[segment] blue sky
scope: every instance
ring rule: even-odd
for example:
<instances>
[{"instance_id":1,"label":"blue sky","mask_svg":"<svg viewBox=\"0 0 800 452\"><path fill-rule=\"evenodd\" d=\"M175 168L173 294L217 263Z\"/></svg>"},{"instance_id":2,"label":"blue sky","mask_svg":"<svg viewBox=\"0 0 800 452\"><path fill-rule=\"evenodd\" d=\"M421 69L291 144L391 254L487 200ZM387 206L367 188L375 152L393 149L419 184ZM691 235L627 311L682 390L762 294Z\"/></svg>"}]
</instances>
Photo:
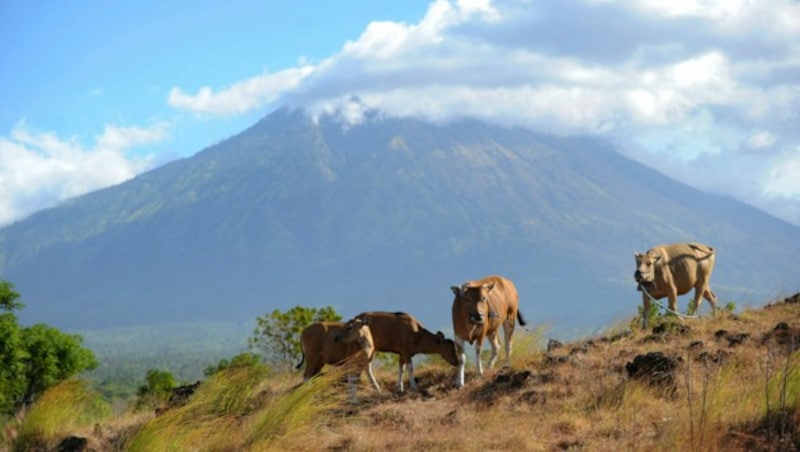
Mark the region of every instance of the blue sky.
<instances>
[{"instance_id":1,"label":"blue sky","mask_svg":"<svg viewBox=\"0 0 800 452\"><path fill-rule=\"evenodd\" d=\"M0 10L0 226L77 195L123 181L177 157L187 156L242 130L281 105L303 106L313 115L333 114L357 123L366 108L376 108L391 116L415 116L441 122L465 113L492 122L560 134L596 134L614 142L623 153L700 189L732 196L800 225L800 2L789 0L748 1L648 0L491 1L487 0L290 2L104 1L54 2L4 0Z\"/></svg>"}]
</instances>

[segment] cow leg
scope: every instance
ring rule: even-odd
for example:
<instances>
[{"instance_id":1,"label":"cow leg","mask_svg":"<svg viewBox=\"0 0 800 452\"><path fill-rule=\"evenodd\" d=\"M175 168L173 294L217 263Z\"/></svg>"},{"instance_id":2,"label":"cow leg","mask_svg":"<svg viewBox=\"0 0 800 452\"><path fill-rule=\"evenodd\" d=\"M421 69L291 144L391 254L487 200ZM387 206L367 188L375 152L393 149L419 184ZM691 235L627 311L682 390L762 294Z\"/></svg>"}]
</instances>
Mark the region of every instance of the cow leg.
<instances>
[{"instance_id":1,"label":"cow leg","mask_svg":"<svg viewBox=\"0 0 800 452\"><path fill-rule=\"evenodd\" d=\"M497 358L499 354L500 344L500 340L498 335L494 334L490 339L490 343L492 350L489 362L486 368L492 368L496 362Z\"/></svg>"},{"instance_id":2,"label":"cow leg","mask_svg":"<svg viewBox=\"0 0 800 452\"><path fill-rule=\"evenodd\" d=\"M712 316L716 316L717 304L717 299L716 295L710 288L706 287L703 292L703 297L708 301L712 308Z\"/></svg>"},{"instance_id":3,"label":"cow leg","mask_svg":"<svg viewBox=\"0 0 800 452\"><path fill-rule=\"evenodd\" d=\"M513 337L515 324L514 323L515 320L512 316L512 319L505 322L503 327L504 335L505 367L510 367L510 357L512 350L513 342Z\"/></svg>"},{"instance_id":4,"label":"cow leg","mask_svg":"<svg viewBox=\"0 0 800 452\"><path fill-rule=\"evenodd\" d=\"M694 315L698 313L705 291L705 285L699 282L695 287L694 298L689 310L689 314Z\"/></svg>"},{"instance_id":5,"label":"cow leg","mask_svg":"<svg viewBox=\"0 0 800 452\"><path fill-rule=\"evenodd\" d=\"M642 329L647 329L649 321L649 315L651 307L651 302L650 297L646 294L642 293L643 306L642 321Z\"/></svg>"},{"instance_id":6,"label":"cow leg","mask_svg":"<svg viewBox=\"0 0 800 452\"><path fill-rule=\"evenodd\" d=\"M399 362L398 383L397 384L398 392L404 392L404 384L403 379L404 371L406 367L406 365L401 358Z\"/></svg>"},{"instance_id":7,"label":"cow leg","mask_svg":"<svg viewBox=\"0 0 800 452\"><path fill-rule=\"evenodd\" d=\"M380 392L381 388L374 375L372 367L372 361L370 360L367 366L367 370L368 376L375 389Z\"/></svg>"},{"instance_id":8,"label":"cow leg","mask_svg":"<svg viewBox=\"0 0 800 452\"><path fill-rule=\"evenodd\" d=\"M668 294L669 308L673 313L677 313L678 312L677 305L677 288L672 288L668 289Z\"/></svg>"},{"instance_id":9,"label":"cow leg","mask_svg":"<svg viewBox=\"0 0 800 452\"><path fill-rule=\"evenodd\" d=\"M310 360L307 360L306 366L304 374L304 382L308 380L314 376L320 373L324 364L321 359L314 359Z\"/></svg>"},{"instance_id":10,"label":"cow leg","mask_svg":"<svg viewBox=\"0 0 800 452\"><path fill-rule=\"evenodd\" d=\"M476 343L475 348L476 364L478 371L479 375L483 376L484 370L481 359L482 347L482 339L479 339Z\"/></svg>"},{"instance_id":11,"label":"cow leg","mask_svg":"<svg viewBox=\"0 0 800 452\"><path fill-rule=\"evenodd\" d=\"M418 391L418 387L414 376L413 369L413 359L409 357L408 366L409 380L410 388L415 391Z\"/></svg>"},{"instance_id":12,"label":"cow leg","mask_svg":"<svg viewBox=\"0 0 800 452\"><path fill-rule=\"evenodd\" d=\"M459 336L455 336L455 341L458 346L458 350L462 350L458 358L459 364L459 368L457 377L456 386L460 388L464 386L465 378L465 370L466 354L464 348L464 339L460 338Z\"/></svg>"}]
</instances>

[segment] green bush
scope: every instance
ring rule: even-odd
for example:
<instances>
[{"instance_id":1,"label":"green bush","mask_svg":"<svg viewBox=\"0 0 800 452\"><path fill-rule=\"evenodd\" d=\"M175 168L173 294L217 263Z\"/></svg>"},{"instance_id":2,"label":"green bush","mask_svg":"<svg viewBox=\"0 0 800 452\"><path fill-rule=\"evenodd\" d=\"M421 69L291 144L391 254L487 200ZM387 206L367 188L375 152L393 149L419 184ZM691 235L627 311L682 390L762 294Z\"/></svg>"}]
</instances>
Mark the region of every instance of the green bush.
<instances>
[{"instance_id":1,"label":"green bush","mask_svg":"<svg viewBox=\"0 0 800 452\"><path fill-rule=\"evenodd\" d=\"M79 335L67 334L53 327L43 324L37 324L30 327L21 327L13 311L25 307L15 300L20 296L9 282L0 280L0 335L3 339L0 343L0 415L9 415L24 405L30 405L46 390L67 379L84 371L96 368L98 364L92 352L82 346L82 339Z\"/></svg>"},{"instance_id":2,"label":"green bush","mask_svg":"<svg viewBox=\"0 0 800 452\"><path fill-rule=\"evenodd\" d=\"M139 387L137 392L137 396L134 406L135 410L154 409L160 406L168 400L172 393L172 391L177 385L174 376L168 371L156 369L149 369L146 375L146 384Z\"/></svg>"}]
</instances>

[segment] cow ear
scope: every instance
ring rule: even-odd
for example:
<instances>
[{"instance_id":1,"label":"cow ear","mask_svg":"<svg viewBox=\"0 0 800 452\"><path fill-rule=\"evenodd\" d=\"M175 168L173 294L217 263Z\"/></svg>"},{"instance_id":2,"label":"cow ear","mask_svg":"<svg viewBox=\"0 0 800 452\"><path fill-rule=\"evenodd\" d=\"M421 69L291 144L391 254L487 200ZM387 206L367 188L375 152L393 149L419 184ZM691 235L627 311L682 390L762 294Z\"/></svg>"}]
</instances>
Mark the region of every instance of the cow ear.
<instances>
[{"instance_id":1,"label":"cow ear","mask_svg":"<svg viewBox=\"0 0 800 452\"><path fill-rule=\"evenodd\" d=\"M460 296L461 294L461 288L457 286L451 286L451 291L455 294L453 295Z\"/></svg>"},{"instance_id":2,"label":"cow ear","mask_svg":"<svg viewBox=\"0 0 800 452\"><path fill-rule=\"evenodd\" d=\"M662 254L656 254L654 257L654 262L660 262L663 256Z\"/></svg>"},{"instance_id":3,"label":"cow ear","mask_svg":"<svg viewBox=\"0 0 800 452\"><path fill-rule=\"evenodd\" d=\"M638 251L634 253L634 257L638 260L642 257L642 254Z\"/></svg>"},{"instance_id":4,"label":"cow ear","mask_svg":"<svg viewBox=\"0 0 800 452\"><path fill-rule=\"evenodd\" d=\"M437 344L444 342L445 338L444 334L440 331L437 331L436 336Z\"/></svg>"},{"instance_id":5,"label":"cow ear","mask_svg":"<svg viewBox=\"0 0 800 452\"><path fill-rule=\"evenodd\" d=\"M483 286L486 289L487 293L492 291L494 289L495 285L495 283L491 283Z\"/></svg>"}]
</instances>

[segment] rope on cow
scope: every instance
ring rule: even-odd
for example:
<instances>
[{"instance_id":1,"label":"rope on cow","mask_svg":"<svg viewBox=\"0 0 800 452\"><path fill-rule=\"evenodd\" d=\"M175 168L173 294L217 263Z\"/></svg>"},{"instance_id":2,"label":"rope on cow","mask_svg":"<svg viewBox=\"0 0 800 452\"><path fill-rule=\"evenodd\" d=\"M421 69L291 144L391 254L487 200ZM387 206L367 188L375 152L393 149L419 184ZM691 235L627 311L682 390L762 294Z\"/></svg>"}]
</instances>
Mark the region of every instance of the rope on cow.
<instances>
[{"instance_id":1,"label":"rope on cow","mask_svg":"<svg viewBox=\"0 0 800 452\"><path fill-rule=\"evenodd\" d=\"M671 309L663 305L649 293L643 285L639 284L639 289L644 293L645 293L648 298L659 307L663 309L667 312L672 314L678 317L681 323L683 318L690 318L694 319L699 317L696 315L692 315L682 314ZM643 313L643 315L648 315L648 313Z\"/></svg>"}]
</instances>

